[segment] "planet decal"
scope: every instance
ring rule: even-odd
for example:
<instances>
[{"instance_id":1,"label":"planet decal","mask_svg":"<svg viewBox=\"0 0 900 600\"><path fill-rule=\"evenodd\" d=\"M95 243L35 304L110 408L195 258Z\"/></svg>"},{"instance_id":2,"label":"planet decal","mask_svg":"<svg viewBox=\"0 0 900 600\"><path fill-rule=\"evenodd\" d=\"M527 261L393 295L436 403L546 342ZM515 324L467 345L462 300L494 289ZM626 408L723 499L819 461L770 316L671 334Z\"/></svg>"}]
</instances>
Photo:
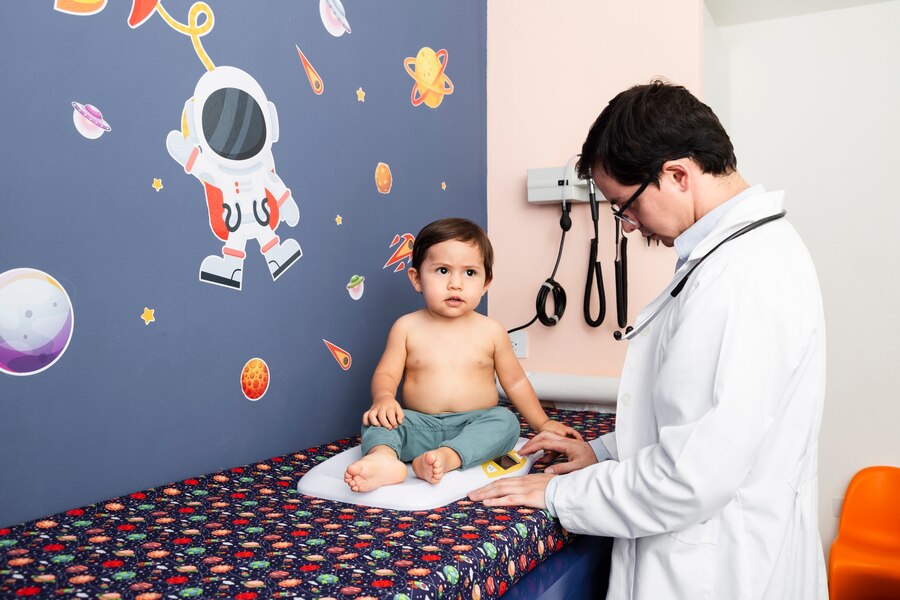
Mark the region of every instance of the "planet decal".
<instances>
[{"instance_id":1,"label":"planet decal","mask_svg":"<svg viewBox=\"0 0 900 600\"><path fill-rule=\"evenodd\" d=\"M320 0L319 7L321 20L326 29L332 36L339 37L346 33L351 33L351 29L344 10L341 0Z\"/></svg>"},{"instance_id":2,"label":"planet decal","mask_svg":"<svg viewBox=\"0 0 900 600\"><path fill-rule=\"evenodd\" d=\"M347 289L350 296L353 300L359 300L363 296L364 290L364 283L365 277L354 274L346 286Z\"/></svg>"},{"instance_id":3,"label":"planet decal","mask_svg":"<svg viewBox=\"0 0 900 600\"><path fill-rule=\"evenodd\" d=\"M54 3L54 10L69 14L81 16L86 16L98 13L104 9L108 0L56 0Z\"/></svg>"},{"instance_id":4,"label":"planet decal","mask_svg":"<svg viewBox=\"0 0 900 600\"><path fill-rule=\"evenodd\" d=\"M103 118L102 114L99 109L90 104L83 104L72 101L73 113L73 121L78 132L84 137L90 139L97 139L105 132L111 131L111 127Z\"/></svg>"},{"instance_id":5,"label":"planet decal","mask_svg":"<svg viewBox=\"0 0 900 600\"><path fill-rule=\"evenodd\" d=\"M241 386L243 393L248 400L255 401L263 397L267 390L270 382L269 370L266 362L259 358L253 358L246 363L241 372Z\"/></svg>"},{"instance_id":6,"label":"planet decal","mask_svg":"<svg viewBox=\"0 0 900 600\"><path fill-rule=\"evenodd\" d=\"M375 175L375 181L378 192L382 194L388 194L392 187L392 173L389 165L380 161L376 166Z\"/></svg>"},{"instance_id":7,"label":"planet decal","mask_svg":"<svg viewBox=\"0 0 900 600\"><path fill-rule=\"evenodd\" d=\"M345 350L327 340L322 339L335 359L343 370L347 370L351 367L352 361L351 355Z\"/></svg>"},{"instance_id":8,"label":"planet decal","mask_svg":"<svg viewBox=\"0 0 900 600\"><path fill-rule=\"evenodd\" d=\"M415 81L411 94L411 102L415 107L423 103L432 108L437 108L442 102L445 95L452 94L454 89L453 83L444 72L448 61L448 54L446 50L442 49L436 52L428 47L422 47L415 58L407 57L404 61L404 66L407 72Z\"/></svg>"},{"instance_id":9,"label":"planet decal","mask_svg":"<svg viewBox=\"0 0 900 600\"><path fill-rule=\"evenodd\" d=\"M36 374L49 368L64 354L71 340L74 324L74 311L67 292L57 280L40 270L29 268L17 268L0 273L0 372L20 376Z\"/></svg>"}]
</instances>

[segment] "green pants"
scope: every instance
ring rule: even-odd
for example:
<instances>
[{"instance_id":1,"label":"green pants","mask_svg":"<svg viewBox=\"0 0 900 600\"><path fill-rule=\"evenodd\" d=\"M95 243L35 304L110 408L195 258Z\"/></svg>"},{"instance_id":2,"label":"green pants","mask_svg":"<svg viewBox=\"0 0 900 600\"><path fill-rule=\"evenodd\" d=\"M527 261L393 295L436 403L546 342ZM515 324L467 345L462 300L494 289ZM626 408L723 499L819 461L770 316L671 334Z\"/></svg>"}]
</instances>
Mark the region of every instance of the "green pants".
<instances>
[{"instance_id":1,"label":"green pants","mask_svg":"<svg viewBox=\"0 0 900 600\"><path fill-rule=\"evenodd\" d=\"M440 447L452 448L460 457L463 469L480 464L488 460L502 455L513 449L519 437L520 427L518 420L510 410L499 406L488 409L432 415L404 409L404 419L400 426L391 430L378 426L362 426L361 452L365 456L374 446L385 445L394 450L401 461L408 462L425 452Z\"/></svg>"}]
</instances>

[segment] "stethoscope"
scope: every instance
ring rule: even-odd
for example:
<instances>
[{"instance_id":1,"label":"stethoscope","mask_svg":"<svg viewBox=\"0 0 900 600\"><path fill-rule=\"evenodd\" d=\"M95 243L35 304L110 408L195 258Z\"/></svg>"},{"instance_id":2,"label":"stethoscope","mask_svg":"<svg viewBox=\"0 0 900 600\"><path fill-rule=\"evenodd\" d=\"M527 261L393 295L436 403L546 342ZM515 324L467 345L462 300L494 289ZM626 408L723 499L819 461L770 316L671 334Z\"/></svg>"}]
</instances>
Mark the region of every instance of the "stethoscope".
<instances>
[{"instance_id":1,"label":"stethoscope","mask_svg":"<svg viewBox=\"0 0 900 600\"><path fill-rule=\"evenodd\" d=\"M706 259L723 245L765 224L782 218L787 214L785 209L779 213L771 215L752 222L733 233L721 241L699 259L673 288L666 299L646 318L637 324L623 335L620 331L616 331L615 340L631 340L647 327L684 288L690 276Z\"/></svg>"}]
</instances>

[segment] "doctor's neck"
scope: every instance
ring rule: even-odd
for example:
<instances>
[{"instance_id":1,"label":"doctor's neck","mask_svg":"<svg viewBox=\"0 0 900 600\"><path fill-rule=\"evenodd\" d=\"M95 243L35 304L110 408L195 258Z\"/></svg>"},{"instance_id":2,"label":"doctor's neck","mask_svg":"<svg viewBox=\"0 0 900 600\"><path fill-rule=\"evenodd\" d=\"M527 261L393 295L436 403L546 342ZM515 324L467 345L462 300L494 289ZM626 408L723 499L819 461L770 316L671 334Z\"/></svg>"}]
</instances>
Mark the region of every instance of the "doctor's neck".
<instances>
[{"instance_id":1,"label":"doctor's neck","mask_svg":"<svg viewBox=\"0 0 900 600\"><path fill-rule=\"evenodd\" d=\"M738 171L735 170L727 174L723 175L702 174L696 181L695 210L695 220L698 220L714 209L750 187Z\"/></svg>"}]
</instances>

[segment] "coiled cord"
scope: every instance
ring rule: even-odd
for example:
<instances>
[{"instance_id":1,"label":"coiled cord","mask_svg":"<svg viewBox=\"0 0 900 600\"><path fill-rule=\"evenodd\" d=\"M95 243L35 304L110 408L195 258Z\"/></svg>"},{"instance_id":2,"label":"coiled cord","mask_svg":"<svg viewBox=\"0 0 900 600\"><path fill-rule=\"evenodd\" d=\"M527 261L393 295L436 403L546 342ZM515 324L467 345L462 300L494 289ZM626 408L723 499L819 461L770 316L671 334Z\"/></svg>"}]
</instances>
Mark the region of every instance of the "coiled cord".
<instances>
[{"instance_id":1,"label":"coiled cord","mask_svg":"<svg viewBox=\"0 0 900 600\"><path fill-rule=\"evenodd\" d=\"M564 289L554 278L561 261L566 234L572 222L569 217L570 205L564 203L561 221L562 232L556 261L552 273L542 284L538 292L535 303L536 314L528 323L508 330L508 334L528 327L538 320L545 326L555 326L561 319L566 309L566 293ZM547 300L551 293L555 309L552 314L548 314L546 306Z\"/></svg>"}]
</instances>

